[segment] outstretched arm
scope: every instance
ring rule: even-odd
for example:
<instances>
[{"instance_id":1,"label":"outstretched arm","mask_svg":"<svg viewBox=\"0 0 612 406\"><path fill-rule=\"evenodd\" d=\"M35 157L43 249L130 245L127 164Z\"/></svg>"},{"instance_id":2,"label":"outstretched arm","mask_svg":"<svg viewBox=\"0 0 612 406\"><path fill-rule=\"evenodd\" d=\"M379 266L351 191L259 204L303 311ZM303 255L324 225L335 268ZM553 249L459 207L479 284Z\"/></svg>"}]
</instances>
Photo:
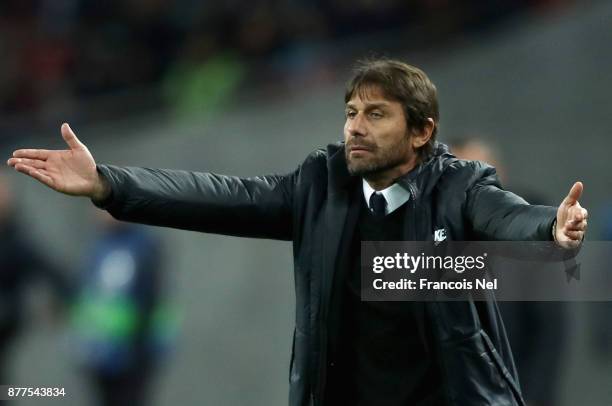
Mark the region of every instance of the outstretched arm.
<instances>
[{"instance_id":1,"label":"outstretched arm","mask_svg":"<svg viewBox=\"0 0 612 406\"><path fill-rule=\"evenodd\" d=\"M501 189L494 168L485 168L485 175L472 187L467 192L466 215L473 229L476 238L486 240L517 241L515 240L534 241L554 240L564 248L576 248L582 240L586 230L588 212L577 203L583 189L582 182L576 182L565 199L558 208L544 206L530 205L520 197L512 193Z\"/></svg>"},{"instance_id":2,"label":"outstretched arm","mask_svg":"<svg viewBox=\"0 0 612 406\"><path fill-rule=\"evenodd\" d=\"M100 207L105 209L120 220L199 231L242 236L290 240L292 236L292 205L293 187L296 175L243 178L185 171L141 168L123 168L96 164L87 147L81 143L67 124L62 124L61 133L69 148L65 150L20 149L7 162L19 172L29 175L54 190L70 195L89 197Z\"/></svg>"},{"instance_id":3,"label":"outstretched arm","mask_svg":"<svg viewBox=\"0 0 612 406\"><path fill-rule=\"evenodd\" d=\"M242 178L217 174L166 169L159 169L98 165L98 169L108 181L112 191L108 199L95 204L107 210L117 219L153 225L239 236L288 240L292 239L292 198L296 173L284 176L275 175L247 178Z\"/></svg>"}]
</instances>

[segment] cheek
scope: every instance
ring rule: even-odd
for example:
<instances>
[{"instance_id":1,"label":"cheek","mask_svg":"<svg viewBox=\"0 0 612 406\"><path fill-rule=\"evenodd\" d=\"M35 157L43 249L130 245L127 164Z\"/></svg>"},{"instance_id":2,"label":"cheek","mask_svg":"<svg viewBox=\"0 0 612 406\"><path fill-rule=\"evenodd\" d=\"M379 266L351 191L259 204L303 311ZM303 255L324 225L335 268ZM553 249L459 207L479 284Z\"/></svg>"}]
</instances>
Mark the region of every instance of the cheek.
<instances>
[{"instance_id":1,"label":"cheek","mask_svg":"<svg viewBox=\"0 0 612 406\"><path fill-rule=\"evenodd\" d=\"M348 123L345 123L344 127L343 128L343 133L345 143L347 141L348 141L350 134L348 128Z\"/></svg>"},{"instance_id":2,"label":"cheek","mask_svg":"<svg viewBox=\"0 0 612 406\"><path fill-rule=\"evenodd\" d=\"M377 140L380 147L389 149L393 149L404 148L408 141L406 134L398 132L396 129L392 128L392 129L381 134Z\"/></svg>"},{"instance_id":3,"label":"cheek","mask_svg":"<svg viewBox=\"0 0 612 406\"><path fill-rule=\"evenodd\" d=\"M381 128L377 131L375 139L377 144L382 147L389 146L391 146L395 144L395 135L393 130L392 132L392 128Z\"/></svg>"}]
</instances>

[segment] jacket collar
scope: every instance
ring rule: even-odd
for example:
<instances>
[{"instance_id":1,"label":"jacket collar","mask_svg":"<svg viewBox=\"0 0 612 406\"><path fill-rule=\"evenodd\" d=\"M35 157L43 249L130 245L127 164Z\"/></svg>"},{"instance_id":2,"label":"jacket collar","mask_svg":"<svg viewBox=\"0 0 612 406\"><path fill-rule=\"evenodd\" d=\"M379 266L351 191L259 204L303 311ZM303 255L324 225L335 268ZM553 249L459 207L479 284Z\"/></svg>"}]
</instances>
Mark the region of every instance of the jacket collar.
<instances>
[{"instance_id":1,"label":"jacket collar","mask_svg":"<svg viewBox=\"0 0 612 406\"><path fill-rule=\"evenodd\" d=\"M455 160L454 156L450 153L448 147L442 143L436 141L433 154L425 161L419 164L408 173L397 179L397 183L413 193L416 200L422 195L429 195L447 166ZM348 171L345 155L344 142L327 145L329 182L330 192L334 193L345 188L352 183L358 181L360 177L351 175Z\"/></svg>"},{"instance_id":2,"label":"jacket collar","mask_svg":"<svg viewBox=\"0 0 612 406\"><path fill-rule=\"evenodd\" d=\"M328 160L327 164L328 168L329 183L330 191L332 192L344 189L352 183L357 181L359 177L351 175L348 170L345 155L344 142L329 144L327 147L327 152Z\"/></svg>"}]
</instances>

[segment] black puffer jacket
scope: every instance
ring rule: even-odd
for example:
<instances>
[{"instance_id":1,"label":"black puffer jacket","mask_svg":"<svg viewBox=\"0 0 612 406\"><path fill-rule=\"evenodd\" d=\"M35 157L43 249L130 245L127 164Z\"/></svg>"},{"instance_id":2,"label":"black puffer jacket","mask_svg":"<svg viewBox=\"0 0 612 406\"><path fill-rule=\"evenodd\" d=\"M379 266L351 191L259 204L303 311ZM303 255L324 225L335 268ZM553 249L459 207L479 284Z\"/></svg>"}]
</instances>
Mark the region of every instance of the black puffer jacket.
<instances>
[{"instance_id":1,"label":"black puffer jacket","mask_svg":"<svg viewBox=\"0 0 612 406\"><path fill-rule=\"evenodd\" d=\"M314 152L290 175L241 178L205 173L137 168L123 168L99 165L98 170L111 183L112 195L108 200L98 204L118 219L162 226L239 236L293 240L296 296L296 315L290 376L290 406L322 405L325 382L329 307L333 276L338 258L349 253L340 252L343 239L352 238L343 234L349 206L350 191L360 180L348 174L344 153L344 145L339 143ZM529 205L520 197L501 189L494 169L480 162L458 160L451 155L445 145L438 144L432 157L398 181L411 192L405 240L432 240L434 231L444 227L449 240L549 240L557 208ZM426 304L426 316L431 326L440 366L447 405L523 405L516 372L496 303L493 299L487 302L432 302Z\"/></svg>"}]
</instances>

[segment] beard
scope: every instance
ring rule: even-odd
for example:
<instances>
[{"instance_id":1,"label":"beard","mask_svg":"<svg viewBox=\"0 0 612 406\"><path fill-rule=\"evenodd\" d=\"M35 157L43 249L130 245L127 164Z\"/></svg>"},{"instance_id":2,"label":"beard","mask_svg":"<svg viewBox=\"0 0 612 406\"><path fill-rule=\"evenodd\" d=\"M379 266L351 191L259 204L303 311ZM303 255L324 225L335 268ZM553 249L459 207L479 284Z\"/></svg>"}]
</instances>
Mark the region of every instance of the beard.
<instances>
[{"instance_id":1,"label":"beard","mask_svg":"<svg viewBox=\"0 0 612 406\"><path fill-rule=\"evenodd\" d=\"M406 162L406 150L409 146L408 140L404 139L401 144L383 148L376 146L366 145L372 152L364 157L351 158L350 150L351 142L345 146L345 156L348 170L350 175L354 176L369 177L375 176L388 170L396 167Z\"/></svg>"}]
</instances>

